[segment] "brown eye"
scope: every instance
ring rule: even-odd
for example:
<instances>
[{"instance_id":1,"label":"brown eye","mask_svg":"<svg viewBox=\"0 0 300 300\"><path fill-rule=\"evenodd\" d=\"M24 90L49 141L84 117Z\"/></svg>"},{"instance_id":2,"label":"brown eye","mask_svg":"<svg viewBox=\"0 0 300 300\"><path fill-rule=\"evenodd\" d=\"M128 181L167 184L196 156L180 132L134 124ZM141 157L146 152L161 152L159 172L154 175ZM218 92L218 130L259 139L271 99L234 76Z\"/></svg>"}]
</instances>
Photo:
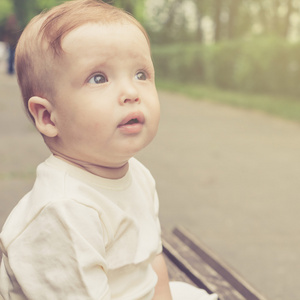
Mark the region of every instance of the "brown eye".
<instances>
[{"instance_id":1,"label":"brown eye","mask_svg":"<svg viewBox=\"0 0 300 300\"><path fill-rule=\"evenodd\" d=\"M138 72L135 76L137 80L146 80L147 78L146 74L144 72L140 71L141 72Z\"/></svg>"},{"instance_id":2,"label":"brown eye","mask_svg":"<svg viewBox=\"0 0 300 300\"><path fill-rule=\"evenodd\" d=\"M97 74L90 78L90 80L88 82L92 84L101 84L107 82L107 80L105 76L101 74Z\"/></svg>"}]
</instances>

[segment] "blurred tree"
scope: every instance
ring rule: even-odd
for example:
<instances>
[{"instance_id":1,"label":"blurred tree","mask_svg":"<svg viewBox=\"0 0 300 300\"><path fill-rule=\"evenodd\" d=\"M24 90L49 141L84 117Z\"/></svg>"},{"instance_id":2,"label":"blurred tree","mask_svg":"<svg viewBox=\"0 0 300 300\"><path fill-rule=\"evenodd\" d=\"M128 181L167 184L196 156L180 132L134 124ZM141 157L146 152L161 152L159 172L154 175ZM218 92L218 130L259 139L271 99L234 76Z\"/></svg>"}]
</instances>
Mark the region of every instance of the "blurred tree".
<instances>
[{"instance_id":1,"label":"blurred tree","mask_svg":"<svg viewBox=\"0 0 300 300\"><path fill-rule=\"evenodd\" d=\"M214 38L215 42L219 42L226 39L236 39L244 35L251 30L251 25L253 21L250 14L249 9L248 0L212 0L210 8L210 16L214 23Z\"/></svg>"},{"instance_id":2,"label":"blurred tree","mask_svg":"<svg viewBox=\"0 0 300 300\"><path fill-rule=\"evenodd\" d=\"M202 20L204 15L205 9L204 10L205 2L204 0L195 0L196 14L196 35L195 39L201 43L203 42L203 37Z\"/></svg>"},{"instance_id":3,"label":"blurred tree","mask_svg":"<svg viewBox=\"0 0 300 300\"><path fill-rule=\"evenodd\" d=\"M236 39L246 35L251 35L257 33L268 35L276 35L286 39L288 39L293 25L292 22L292 16L298 15L298 19L299 21L300 4L299 0L193 0L197 9L197 14L199 22L205 16L210 18L213 23L214 37L215 43L225 39Z\"/></svg>"},{"instance_id":4,"label":"blurred tree","mask_svg":"<svg viewBox=\"0 0 300 300\"><path fill-rule=\"evenodd\" d=\"M238 27L237 29L238 23L239 13L241 6L241 1L239 0L230 0L228 4L228 15L227 30L228 38L230 39L234 39L237 37Z\"/></svg>"},{"instance_id":5,"label":"blurred tree","mask_svg":"<svg viewBox=\"0 0 300 300\"><path fill-rule=\"evenodd\" d=\"M13 8L12 4L10 0L1 0L0 3L0 21L1 21L7 18L7 16L11 14L13 12Z\"/></svg>"},{"instance_id":6,"label":"blurred tree","mask_svg":"<svg viewBox=\"0 0 300 300\"><path fill-rule=\"evenodd\" d=\"M134 9L135 11L134 7L135 5L134 2L136 1L130 0L114 0L113 3L113 5L123 8L123 9L132 14L134 14Z\"/></svg>"},{"instance_id":7,"label":"blurred tree","mask_svg":"<svg viewBox=\"0 0 300 300\"><path fill-rule=\"evenodd\" d=\"M19 21L21 26L24 28L30 20L32 18L37 14L44 10L44 9L48 9L60 3L65 2L62 0L12 0L13 2L14 10L17 17Z\"/></svg>"},{"instance_id":8,"label":"blurred tree","mask_svg":"<svg viewBox=\"0 0 300 300\"><path fill-rule=\"evenodd\" d=\"M60 2L64 2L65 1L57 0L35 0L35 6L36 10L41 11L45 9L48 9L56 5L62 3Z\"/></svg>"},{"instance_id":9,"label":"blurred tree","mask_svg":"<svg viewBox=\"0 0 300 300\"><path fill-rule=\"evenodd\" d=\"M282 37L286 39L289 39L289 34L292 28L291 18L294 12L299 15L299 0L277 0L269 1L265 0L263 1L259 0L255 0L255 2L258 7L258 17L259 15L258 21L262 28L262 33L269 35L274 35Z\"/></svg>"},{"instance_id":10,"label":"blurred tree","mask_svg":"<svg viewBox=\"0 0 300 300\"><path fill-rule=\"evenodd\" d=\"M296 28L296 22L300 20L300 0L162 0L158 1L148 0L104 0L104 1L122 8L130 13L140 21L146 28L154 41L164 43L179 41L194 41L202 43L205 35L203 24L203 20L209 20L212 24L211 28L215 42L219 42L227 39L231 40L255 34L266 35L276 35L286 39L290 38L291 32L299 34L300 28ZM1 0L0 5L0 28L1 23L10 12L13 7L22 27L24 27L31 18L42 10L53 6L65 0ZM149 15L149 5L152 1L152 7L155 7ZM293 17L296 21L292 22Z\"/></svg>"},{"instance_id":11,"label":"blurred tree","mask_svg":"<svg viewBox=\"0 0 300 300\"><path fill-rule=\"evenodd\" d=\"M158 1L153 4L151 15L150 19L146 17L146 28L152 38L153 41L157 43L166 43L184 41L190 41L195 38L195 33L189 29L189 22L191 18L190 11L187 11L187 7L186 4L194 3L193 1L187 0L163 0L159 2Z\"/></svg>"},{"instance_id":12,"label":"blurred tree","mask_svg":"<svg viewBox=\"0 0 300 300\"><path fill-rule=\"evenodd\" d=\"M1 0L0 3L0 40L3 40L4 28L6 21L7 17L12 14L13 10L13 8L12 4L10 0Z\"/></svg>"},{"instance_id":13,"label":"blurred tree","mask_svg":"<svg viewBox=\"0 0 300 300\"><path fill-rule=\"evenodd\" d=\"M116 6L121 8L133 15L136 19L142 23L144 22L145 8L145 4L146 0L116 0L112 1L106 1Z\"/></svg>"},{"instance_id":14,"label":"blurred tree","mask_svg":"<svg viewBox=\"0 0 300 300\"><path fill-rule=\"evenodd\" d=\"M287 12L283 20L283 22L282 35L287 38L289 33L289 31L291 24L291 15L294 11L293 1L291 0L287 0Z\"/></svg>"},{"instance_id":15,"label":"blurred tree","mask_svg":"<svg viewBox=\"0 0 300 300\"><path fill-rule=\"evenodd\" d=\"M32 17L34 14L32 9L35 5L35 0L25 0L27 1L21 0L13 0L15 14L16 14L18 20L21 27L24 28L28 22Z\"/></svg>"},{"instance_id":16,"label":"blurred tree","mask_svg":"<svg viewBox=\"0 0 300 300\"><path fill-rule=\"evenodd\" d=\"M223 8L224 0L213 0L213 14L214 28L214 37L216 42L220 41L222 37L222 30L221 32L222 26L222 17L224 16L223 13Z\"/></svg>"}]
</instances>

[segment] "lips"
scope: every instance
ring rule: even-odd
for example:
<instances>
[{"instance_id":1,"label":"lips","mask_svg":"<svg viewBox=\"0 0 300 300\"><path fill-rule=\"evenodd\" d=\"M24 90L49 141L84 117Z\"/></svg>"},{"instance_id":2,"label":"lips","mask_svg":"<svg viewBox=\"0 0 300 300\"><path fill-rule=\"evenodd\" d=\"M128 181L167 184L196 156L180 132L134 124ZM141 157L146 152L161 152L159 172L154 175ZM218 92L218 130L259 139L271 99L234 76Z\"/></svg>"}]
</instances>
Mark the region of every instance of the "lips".
<instances>
[{"instance_id":1,"label":"lips","mask_svg":"<svg viewBox=\"0 0 300 300\"><path fill-rule=\"evenodd\" d=\"M128 115L124 118L118 126L119 127L130 125L137 124L143 124L145 120L144 117L143 113L139 112L135 112Z\"/></svg>"},{"instance_id":2,"label":"lips","mask_svg":"<svg viewBox=\"0 0 300 300\"><path fill-rule=\"evenodd\" d=\"M143 125L145 121L145 118L143 113L141 112L135 112L127 115L121 122L118 126L122 133L127 134L136 134L142 131Z\"/></svg>"}]
</instances>

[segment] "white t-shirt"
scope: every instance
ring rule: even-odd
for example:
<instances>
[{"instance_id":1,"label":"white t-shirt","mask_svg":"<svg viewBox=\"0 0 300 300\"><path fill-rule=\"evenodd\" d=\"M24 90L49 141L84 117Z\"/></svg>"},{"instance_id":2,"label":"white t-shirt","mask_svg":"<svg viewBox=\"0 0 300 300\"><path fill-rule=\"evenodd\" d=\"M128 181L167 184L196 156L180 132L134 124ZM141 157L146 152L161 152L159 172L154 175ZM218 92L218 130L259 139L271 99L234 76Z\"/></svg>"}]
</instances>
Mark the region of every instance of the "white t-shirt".
<instances>
[{"instance_id":1,"label":"white t-shirt","mask_svg":"<svg viewBox=\"0 0 300 300\"><path fill-rule=\"evenodd\" d=\"M158 213L158 201L154 180L148 170L134 158L129 161L129 170L123 178L115 180L101 178L52 156L38 167L36 181L33 188L18 204L7 219L0 236L0 246L3 253L0 277L0 291L5 299L34 299L39 300L56 299L69 300L99 299L145 300L152 299L157 277L151 266L154 257L162 251Z\"/></svg>"}]
</instances>

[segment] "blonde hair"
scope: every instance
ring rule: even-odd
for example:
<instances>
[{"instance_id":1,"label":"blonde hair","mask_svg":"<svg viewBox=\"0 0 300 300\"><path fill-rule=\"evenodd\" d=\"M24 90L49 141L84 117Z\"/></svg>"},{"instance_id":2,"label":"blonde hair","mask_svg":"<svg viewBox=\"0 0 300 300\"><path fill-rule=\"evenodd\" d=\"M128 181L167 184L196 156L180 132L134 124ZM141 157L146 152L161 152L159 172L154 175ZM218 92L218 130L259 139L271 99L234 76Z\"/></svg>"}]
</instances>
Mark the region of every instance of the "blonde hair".
<instances>
[{"instance_id":1,"label":"blonde hair","mask_svg":"<svg viewBox=\"0 0 300 300\"><path fill-rule=\"evenodd\" d=\"M53 74L55 69L55 60L59 60L64 54L61 44L64 37L73 30L87 23L94 23L107 24L124 22L128 22L134 24L142 31L146 38L150 46L149 38L145 30L139 22L132 16L126 12L120 9L110 5L100 0L73 0L64 3L38 15L32 19L25 29L20 38L16 50L16 70L25 108L29 116L32 117L28 109L28 102L31 97L36 96L47 98L53 97L55 92L55 74Z\"/></svg>"}]
</instances>

